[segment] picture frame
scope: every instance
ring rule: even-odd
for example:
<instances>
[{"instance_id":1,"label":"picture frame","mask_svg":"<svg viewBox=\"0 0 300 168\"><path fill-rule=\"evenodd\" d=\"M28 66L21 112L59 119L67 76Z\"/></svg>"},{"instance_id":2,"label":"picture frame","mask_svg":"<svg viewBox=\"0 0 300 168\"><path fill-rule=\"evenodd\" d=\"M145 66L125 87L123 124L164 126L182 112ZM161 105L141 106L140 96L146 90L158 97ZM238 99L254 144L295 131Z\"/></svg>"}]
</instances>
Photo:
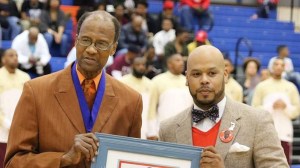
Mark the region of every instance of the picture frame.
<instances>
[{"instance_id":1,"label":"picture frame","mask_svg":"<svg viewBox=\"0 0 300 168\"><path fill-rule=\"evenodd\" d=\"M199 167L201 152L202 154L202 148L179 144L165 142L159 141L146 140L129 137L119 136L100 133L95 133L100 142L100 146L98 150L98 154L96 158L95 162L92 163L91 168L195 168Z\"/></svg>"}]
</instances>

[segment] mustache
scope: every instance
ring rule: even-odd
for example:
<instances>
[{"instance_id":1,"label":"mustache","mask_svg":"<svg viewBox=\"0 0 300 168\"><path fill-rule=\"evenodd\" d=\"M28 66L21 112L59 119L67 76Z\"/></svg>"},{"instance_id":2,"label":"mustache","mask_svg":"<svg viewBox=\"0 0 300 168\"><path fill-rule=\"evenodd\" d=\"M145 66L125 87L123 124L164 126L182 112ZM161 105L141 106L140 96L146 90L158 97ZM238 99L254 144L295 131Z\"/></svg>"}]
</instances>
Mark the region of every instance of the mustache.
<instances>
[{"instance_id":1,"label":"mustache","mask_svg":"<svg viewBox=\"0 0 300 168\"><path fill-rule=\"evenodd\" d=\"M195 91L197 92L201 92L205 91L208 92L206 91L211 92L214 90L209 87L205 86L204 86L199 88Z\"/></svg>"}]
</instances>

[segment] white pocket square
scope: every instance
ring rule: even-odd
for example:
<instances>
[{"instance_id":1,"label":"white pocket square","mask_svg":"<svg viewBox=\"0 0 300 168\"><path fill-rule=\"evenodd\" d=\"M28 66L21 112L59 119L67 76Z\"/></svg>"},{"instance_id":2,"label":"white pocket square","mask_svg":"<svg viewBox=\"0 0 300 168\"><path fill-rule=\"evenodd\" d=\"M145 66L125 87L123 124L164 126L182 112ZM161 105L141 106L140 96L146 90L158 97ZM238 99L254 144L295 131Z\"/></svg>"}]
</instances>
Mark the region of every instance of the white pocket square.
<instances>
[{"instance_id":1,"label":"white pocket square","mask_svg":"<svg viewBox=\"0 0 300 168\"><path fill-rule=\"evenodd\" d=\"M237 142L236 142L230 147L229 152L229 153L240 152L246 152L250 150L250 148L248 146L242 145Z\"/></svg>"}]
</instances>

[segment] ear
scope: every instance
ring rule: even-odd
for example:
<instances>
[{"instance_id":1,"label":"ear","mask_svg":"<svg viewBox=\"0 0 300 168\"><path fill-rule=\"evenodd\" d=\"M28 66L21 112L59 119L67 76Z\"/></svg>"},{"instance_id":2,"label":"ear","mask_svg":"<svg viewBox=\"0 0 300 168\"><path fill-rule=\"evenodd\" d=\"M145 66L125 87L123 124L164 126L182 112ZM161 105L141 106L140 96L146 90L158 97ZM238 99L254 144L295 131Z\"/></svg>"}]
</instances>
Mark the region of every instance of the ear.
<instances>
[{"instance_id":1,"label":"ear","mask_svg":"<svg viewBox=\"0 0 300 168\"><path fill-rule=\"evenodd\" d=\"M114 43L110 50L109 55L113 56L115 54L118 44L118 42L115 42L115 45Z\"/></svg>"},{"instance_id":2,"label":"ear","mask_svg":"<svg viewBox=\"0 0 300 168\"><path fill-rule=\"evenodd\" d=\"M3 67L6 63L5 59L4 59L2 55L2 58L0 60L0 65L1 63Z\"/></svg>"},{"instance_id":3,"label":"ear","mask_svg":"<svg viewBox=\"0 0 300 168\"><path fill-rule=\"evenodd\" d=\"M186 78L186 82L185 85L188 86L189 86L188 79L187 71L185 71Z\"/></svg>"},{"instance_id":4,"label":"ear","mask_svg":"<svg viewBox=\"0 0 300 168\"><path fill-rule=\"evenodd\" d=\"M224 81L226 85L228 82L229 75L228 70L226 67L224 70Z\"/></svg>"},{"instance_id":5,"label":"ear","mask_svg":"<svg viewBox=\"0 0 300 168\"><path fill-rule=\"evenodd\" d=\"M78 34L76 34L75 40L75 44L74 45L76 46L78 42Z\"/></svg>"}]
</instances>

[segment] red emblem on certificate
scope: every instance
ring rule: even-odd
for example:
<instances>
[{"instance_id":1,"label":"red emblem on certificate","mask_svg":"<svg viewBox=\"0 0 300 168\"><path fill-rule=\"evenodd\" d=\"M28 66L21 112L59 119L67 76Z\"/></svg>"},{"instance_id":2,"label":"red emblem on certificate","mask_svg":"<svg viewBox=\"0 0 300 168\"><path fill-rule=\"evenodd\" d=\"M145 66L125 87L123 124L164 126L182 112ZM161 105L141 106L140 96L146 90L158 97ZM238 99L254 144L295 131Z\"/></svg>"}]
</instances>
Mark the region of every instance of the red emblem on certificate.
<instances>
[{"instance_id":1,"label":"red emblem on certificate","mask_svg":"<svg viewBox=\"0 0 300 168\"><path fill-rule=\"evenodd\" d=\"M220 133L219 138L220 138L222 142L226 143L230 142L233 138L234 137L233 132L235 125L235 123L231 122L231 125L229 129L225 130Z\"/></svg>"}]
</instances>

